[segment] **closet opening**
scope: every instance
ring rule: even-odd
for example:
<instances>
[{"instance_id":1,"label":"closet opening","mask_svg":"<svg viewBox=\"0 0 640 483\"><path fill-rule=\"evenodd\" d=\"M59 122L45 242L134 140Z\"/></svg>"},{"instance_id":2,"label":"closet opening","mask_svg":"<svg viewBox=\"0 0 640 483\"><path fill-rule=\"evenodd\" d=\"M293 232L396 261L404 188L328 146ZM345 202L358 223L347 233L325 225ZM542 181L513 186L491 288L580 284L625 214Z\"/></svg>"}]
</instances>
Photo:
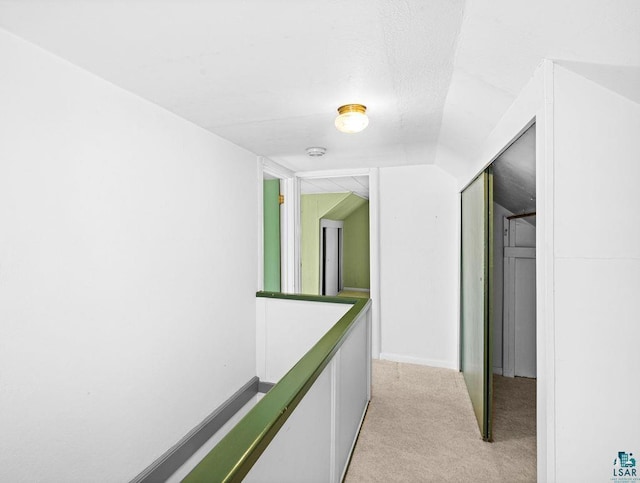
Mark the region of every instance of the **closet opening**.
<instances>
[{"instance_id":1,"label":"closet opening","mask_svg":"<svg viewBox=\"0 0 640 483\"><path fill-rule=\"evenodd\" d=\"M492 357L493 385L493 440L497 442L518 441L522 448L531 454L531 470L535 475L536 463L536 350L537 319L536 314L536 163L535 141L536 133L534 124L509 146L492 164L493 178L493 295L492 332L493 352Z\"/></svg>"},{"instance_id":2,"label":"closet opening","mask_svg":"<svg viewBox=\"0 0 640 483\"><path fill-rule=\"evenodd\" d=\"M483 440L512 443L517 451L530 453L529 467L519 469L535 478L536 472L536 336L537 330L536 293L536 133L534 123L516 139L476 178L462 191L461 298L461 368Z\"/></svg>"}]
</instances>

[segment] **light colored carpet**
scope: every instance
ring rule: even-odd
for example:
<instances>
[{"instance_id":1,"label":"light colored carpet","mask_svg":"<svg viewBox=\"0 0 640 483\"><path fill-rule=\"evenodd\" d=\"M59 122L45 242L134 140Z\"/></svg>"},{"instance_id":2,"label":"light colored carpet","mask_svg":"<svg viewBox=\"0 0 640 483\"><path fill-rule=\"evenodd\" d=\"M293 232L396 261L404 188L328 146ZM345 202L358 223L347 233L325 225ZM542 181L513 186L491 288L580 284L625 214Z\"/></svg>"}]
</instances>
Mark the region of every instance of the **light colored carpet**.
<instances>
[{"instance_id":1,"label":"light colored carpet","mask_svg":"<svg viewBox=\"0 0 640 483\"><path fill-rule=\"evenodd\" d=\"M372 399L345 479L347 483L366 482L498 482L536 481L535 392L535 380L494 376L495 399L494 443L482 441L461 373L456 371L383 361L374 361Z\"/></svg>"}]
</instances>

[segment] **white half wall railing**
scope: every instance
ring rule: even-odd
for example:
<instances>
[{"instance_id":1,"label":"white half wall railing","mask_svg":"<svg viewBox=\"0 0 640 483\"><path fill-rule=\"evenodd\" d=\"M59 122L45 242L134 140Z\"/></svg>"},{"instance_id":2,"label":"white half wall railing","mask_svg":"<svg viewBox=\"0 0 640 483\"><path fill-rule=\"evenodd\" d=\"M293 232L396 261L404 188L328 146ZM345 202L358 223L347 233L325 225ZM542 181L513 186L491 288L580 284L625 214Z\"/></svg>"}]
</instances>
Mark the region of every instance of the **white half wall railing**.
<instances>
[{"instance_id":1,"label":"white half wall railing","mask_svg":"<svg viewBox=\"0 0 640 483\"><path fill-rule=\"evenodd\" d=\"M366 299L310 296L260 292L257 299L257 374L262 381L277 383L183 480L188 483L208 481L288 482L315 481L340 482L344 477L352 451L370 399L371 377L371 301Z\"/></svg>"}]
</instances>

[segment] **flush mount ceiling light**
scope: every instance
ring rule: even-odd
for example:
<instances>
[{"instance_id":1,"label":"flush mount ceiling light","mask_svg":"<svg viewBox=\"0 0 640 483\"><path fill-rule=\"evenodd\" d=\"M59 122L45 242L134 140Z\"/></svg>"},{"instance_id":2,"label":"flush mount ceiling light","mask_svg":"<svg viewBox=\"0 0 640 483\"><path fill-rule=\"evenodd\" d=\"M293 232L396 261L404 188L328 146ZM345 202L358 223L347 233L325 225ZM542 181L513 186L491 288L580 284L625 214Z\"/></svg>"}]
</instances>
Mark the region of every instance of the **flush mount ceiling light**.
<instances>
[{"instance_id":1,"label":"flush mount ceiling light","mask_svg":"<svg viewBox=\"0 0 640 483\"><path fill-rule=\"evenodd\" d=\"M356 133L360 132L366 128L369 122L366 113L366 106L359 104L347 104L338 108L338 114L339 114L335 120L335 125L338 130L345 133Z\"/></svg>"},{"instance_id":2,"label":"flush mount ceiling light","mask_svg":"<svg viewBox=\"0 0 640 483\"><path fill-rule=\"evenodd\" d=\"M306 148L306 154L311 157L319 157L323 156L326 152L326 148L322 147L308 147L310 148Z\"/></svg>"}]
</instances>

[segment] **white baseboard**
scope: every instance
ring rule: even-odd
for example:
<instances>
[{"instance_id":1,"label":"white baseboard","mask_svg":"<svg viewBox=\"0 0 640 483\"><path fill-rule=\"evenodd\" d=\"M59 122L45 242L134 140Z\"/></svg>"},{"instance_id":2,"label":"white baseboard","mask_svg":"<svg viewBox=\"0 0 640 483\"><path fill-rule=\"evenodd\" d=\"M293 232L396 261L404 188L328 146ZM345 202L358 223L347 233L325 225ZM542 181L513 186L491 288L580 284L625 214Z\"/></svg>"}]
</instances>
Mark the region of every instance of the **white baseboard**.
<instances>
[{"instance_id":1,"label":"white baseboard","mask_svg":"<svg viewBox=\"0 0 640 483\"><path fill-rule=\"evenodd\" d=\"M452 361L445 361L429 359L390 353L383 353L380 354L380 359L396 362L414 364L426 366L450 369L455 370L459 370L458 365Z\"/></svg>"},{"instance_id":2,"label":"white baseboard","mask_svg":"<svg viewBox=\"0 0 640 483\"><path fill-rule=\"evenodd\" d=\"M499 367L494 367L493 370L493 374L500 375L502 376L503 374L503 368Z\"/></svg>"}]
</instances>

